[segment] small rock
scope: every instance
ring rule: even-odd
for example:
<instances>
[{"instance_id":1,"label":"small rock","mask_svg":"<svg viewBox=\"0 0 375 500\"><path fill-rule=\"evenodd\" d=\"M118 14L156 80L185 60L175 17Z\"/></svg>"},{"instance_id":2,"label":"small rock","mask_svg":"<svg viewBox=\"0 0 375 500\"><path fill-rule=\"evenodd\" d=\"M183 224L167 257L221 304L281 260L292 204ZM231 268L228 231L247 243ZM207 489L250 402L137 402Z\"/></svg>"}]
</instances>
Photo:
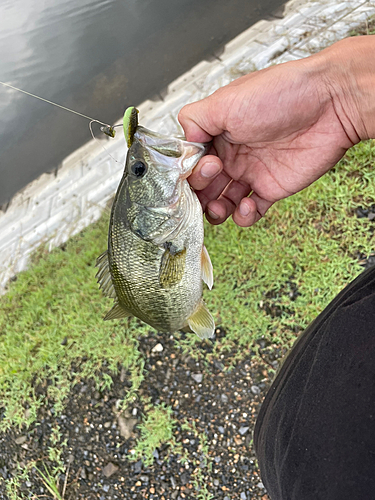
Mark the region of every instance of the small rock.
<instances>
[{"instance_id":1,"label":"small rock","mask_svg":"<svg viewBox=\"0 0 375 500\"><path fill-rule=\"evenodd\" d=\"M244 427L240 427L239 432L242 435L246 434L249 429L249 427L248 427L242 426Z\"/></svg>"},{"instance_id":2,"label":"small rock","mask_svg":"<svg viewBox=\"0 0 375 500\"><path fill-rule=\"evenodd\" d=\"M110 488L110 486L108 485L103 485L103 490L104 492L108 492Z\"/></svg>"},{"instance_id":3,"label":"small rock","mask_svg":"<svg viewBox=\"0 0 375 500\"><path fill-rule=\"evenodd\" d=\"M218 484L220 484L218 479L214 479L213 483L216 487L220 485Z\"/></svg>"},{"instance_id":4,"label":"small rock","mask_svg":"<svg viewBox=\"0 0 375 500\"><path fill-rule=\"evenodd\" d=\"M257 385L252 385L251 388L251 392L256 395L260 394L261 390L260 389Z\"/></svg>"},{"instance_id":5,"label":"small rock","mask_svg":"<svg viewBox=\"0 0 375 500\"><path fill-rule=\"evenodd\" d=\"M241 492L240 496L241 500L247 500L247 496L245 492Z\"/></svg>"},{"instance_id":6,"label":"small rock","mask_svg":"<svg viewBox=\"0 0 375 500\"><path fill-rule=\"evenodd\" d=\"M191 376L194 381L198 383L201 383L203 378L203 375L200 373L195 373L197 374L192 373Z\"/></svg>"},{"instance_id":7,"label":"small rock","mask_svg":"<svg viewBox=\"0 0 375 500\"><path fill-rule=\"evenodd\" d=\"M103 474L108 478L112 476L114 474L119 470L119 467L115 465L111 462L109 462L102 470Z\"/></svg>"},{"instance_id":8,"label":"small rock","mask_svg":"<svg viewBox=\"0 0 375 500\"><path fill-rule=\"evenodd\" d=\"M177 485L176 486L176 482L173 476L172 475L170 479L173 490L174 489L175 489Z\"/></svg>"},{"instance_id":9,"label":"small rock","mask_svg":"<svg viewBox=\"0 0 375 500\"><path fill-rule=\"evenodd\" d=\"M222 363L216 360L214 360L214 366L221 371L223 371L225 367L224 366Z\"/></svg>"},{"instance_id":10,"label":"small rock","mask_svg":"<svg viewBox=\"0 0 375 500\"><path fill-rule=\"evenodd\" d=\"M142 468L142 461L140 460L134 464L134 472L137 474L141 472Z\"/></svg>"},{"instance_id":11,"label":"small rock","mask_svg":"<svg viewBox=\"0 0 375 500\"><path fill-rule=\"evenodd\" d=\"M260 481L257 485L258 488L261 489L265 489L265 487L263 483L261 482Z\"/></svg>"},{"instance_id":12,"label":"small rock","mask_svg":"<svg viewBox=\"0 0 375 500\"><path fill-rule=\"evenodd\" d=\"M130 438L135 425L136 425L137 421L137 419L129 418L125 418L121 416L118 417L118 422L121 436L125 438L125 439L129 439Z\"/></svg>"},{"instance_id":13,"label":"small rock","mask_svg":"<svg viewBox=\"0 0 375 500\"><path fill-rule=\"evenodd\" d=\"M159 454L157 449L156 449L152 452L152 456L153 455L155 459L159 459Z\"/></svg>"},{"instance_id":14,"label":"small rock","mask_svg":"<svg viewBox=\"0 0 375 500\"><path fill-rule=\"evenodd\" d=\"M21 436L15 439L15 443L18 445L21 445L26 442L27 438L27 436Z\"/></svg>"},{"instance_id":15,"label":"small rock","mask_svg":"<svg viewBox=\"0 0 375 500\"><path fill-rule=\"evenodd\" d=\"M182 473L180 477L181 483L183 486L187 484L189 480L189 476L187 472L183 472L185 473Z\"/></svg>"},{"instance_id":16,"label":"small rock","mask_svg":"<svg viewBox=\"0 0 375 500\"><path fill-rule=\"evenodd\" d=\"M30 481L26 481L25 484L27 488L31 488L32 484Z\"/></svg>"},{"instance_id":17,"label":"small rock","mask_svg":"<svg viewBox=\"0 0 375 500\"><path fill-rule=\"evenodd\" d=\"M218 431L222 434L224 434L225 430L223 426L219 426L218 429Z\"/></svg>"},{"instance_id":18,"label":"small rock","mask_svg":"<svg viewBox=\"0 0 375 500\"><path fill-rule=\"evenodd\" d=\"M152 353L159 353L163 351L163 349L164 349L162 344L160 343L156 344L151 350Z\"/></svg>"},{"instance_id":19,"label":"small rock","mask_svg":"<svg viewBox=\"0 0 375 500\"><path fill-rule=\"evenodd\" d=\"M81 472L80 474L81 478L85 480L87 478L86 471L84 467L81 468Z\"/></svg>"},{"instance_id":20,"label":"small rock","mask_svg":"<svg viewBox=\"0 0 375 500\"><path fill-rule=\"evenodd\" d=\"M220 456L216 456L214 459L216 463L220 463L221 459L221 457Z\"/></svg>"},{"instance_id":21,"label":"small rock","mask_svg":"<svg viewBox=\"0 0 375 500\"><path fill-rule=\"evenodd\" d=\"M360 218L364 218L368 216L369 210L364 208L360 206L360 207L357 208L356 213L357 217Z\"/></svg>"},{"instance_id":22,"label":"small rock","mask_svg":"<svg viewBox=\"0 0 375 500\"><path fill-rule=\"evenodd\" d=\"M111 426L111 422L108 421L104 423L104 427L107 428L109 428Z\"/></svg>"},{"instance_id":23,"label":"small rock","mask_svg":"<svg viewBox=\"0 0 375 500\"><path fill-rule=\"evenodd\" d=\"M149 480L148 476L146 475L142 475L141 474L140 479L144 484L148 484Z\"/></svg>"},{"instance_id":24,"label":"small rock","mask_svg":"<svg viewBox=\"0 0 375 500\"><path fill-rule=\"evenodd\" d=\"M74 461L74 455L70 454L68 458L68 463L72 464Z\"/></svg>"},{"instance_id":25,"label":"small rock","mask_svg":"<svg viewBox=\"0 0 375 500\"><path fill-rule=\"evenodd\" d=\"M224 403L228 403L229 398L228 397L226 394L221 394L221 401Z\"/></svg>"}]
</instances>

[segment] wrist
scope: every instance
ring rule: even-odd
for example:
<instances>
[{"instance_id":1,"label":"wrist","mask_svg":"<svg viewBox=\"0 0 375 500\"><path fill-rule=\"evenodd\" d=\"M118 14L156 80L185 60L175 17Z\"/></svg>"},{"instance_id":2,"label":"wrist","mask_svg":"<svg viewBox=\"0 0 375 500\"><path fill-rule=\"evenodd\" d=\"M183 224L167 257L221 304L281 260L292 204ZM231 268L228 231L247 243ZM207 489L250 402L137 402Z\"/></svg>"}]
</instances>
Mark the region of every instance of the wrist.
<instances>
[{"instance_id":1,"label":"wrist","mask_svg":"<svg viewBox=\"0 0 375 500\"><path fill-rule=\"evenodd\" d=\"M375 138L375 36L368 35L348 38L334 44L311 58L320 66L320 74L328 92L336 113L347 135L353 144L366 139Z\"/></svg>"}]
</instances>

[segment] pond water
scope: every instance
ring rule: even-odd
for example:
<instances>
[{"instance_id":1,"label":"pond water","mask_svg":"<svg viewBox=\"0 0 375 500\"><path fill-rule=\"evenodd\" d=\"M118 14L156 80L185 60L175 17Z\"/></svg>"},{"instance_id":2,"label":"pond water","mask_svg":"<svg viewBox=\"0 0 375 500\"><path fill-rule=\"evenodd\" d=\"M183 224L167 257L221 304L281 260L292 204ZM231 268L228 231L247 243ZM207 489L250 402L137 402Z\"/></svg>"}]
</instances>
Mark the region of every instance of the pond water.
<instances>
[{"instance_id":1,"label":"pond water","mask_svg":"<svg viewBox=\"0 0 375 500\"><path fill-rule=\"evenodd\" d=\"M282 4L279 0L156 0L0 0L0 80L108 123L118 118L127 106L137 104L160 93L169 83L203 59L209 59L228 41ZM66 156L91 138L86 121L72 114L9 89L0 85L0 205L5 205L17 191L44 172L54 171Z\"/></svg>"}]
</instances>

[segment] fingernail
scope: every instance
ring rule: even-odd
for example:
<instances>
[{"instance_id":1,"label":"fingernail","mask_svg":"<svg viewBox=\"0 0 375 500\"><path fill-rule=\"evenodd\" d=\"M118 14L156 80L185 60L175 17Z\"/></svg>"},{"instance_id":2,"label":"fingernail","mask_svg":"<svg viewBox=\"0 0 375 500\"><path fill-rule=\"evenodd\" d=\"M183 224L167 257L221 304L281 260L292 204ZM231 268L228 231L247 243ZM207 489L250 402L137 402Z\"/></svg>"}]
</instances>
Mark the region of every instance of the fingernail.
<instances>
[{"instance_id":1,"label":"fingernail","mask_svg":"<svg viewBox=\"0 0 375 500\"><path fill-rule=\"evenodd\" d=\"M211 218L217 220L215 219L219 219L219 215L215 214L215 213L208 209L207 212L210 217Z\"/></svg>"},{"instance_id":2,"label":"fingernail","mask_svg":"<svg viewBox=\"0 0 375 500\"><path fill-rule=\"evenodd\" d=\"M211 178L213 177L219 172L220 168L218 164L213 162L209 163L206 163L202 166L201 171L201 173L202 177Z\"/></svg>"},{"instance_id":3,"label":"fingernail","mask_svg":"<svg viewBox=\"0 0 375 500\"><path fill-rule=\"evenodd\" d=\"M241 216L245 217L250 214L250 209L247 203L243 203L241 202L239 206L239 211L241 215Z\"/></svg>"}]
</instances>

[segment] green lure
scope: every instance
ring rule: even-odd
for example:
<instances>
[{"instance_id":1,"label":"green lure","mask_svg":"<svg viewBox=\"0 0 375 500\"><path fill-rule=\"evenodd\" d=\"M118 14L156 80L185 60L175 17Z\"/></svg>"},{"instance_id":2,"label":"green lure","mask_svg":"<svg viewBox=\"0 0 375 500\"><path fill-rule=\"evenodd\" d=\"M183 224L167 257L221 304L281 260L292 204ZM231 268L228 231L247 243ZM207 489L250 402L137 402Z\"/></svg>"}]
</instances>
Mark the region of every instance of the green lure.
<instances>
[{"instance_id":1,"label":"green lure","mask_svg":"<svg viewBox=\"0 0 375 500\"><path fill-rule=\"evenodd\" d=\"M138 109L132 106L127 108L124 114L123 123L124 133L128 148L132 145L135 132L138 125L138 113L139 113Z\"/></svg>"}]
</instances>

